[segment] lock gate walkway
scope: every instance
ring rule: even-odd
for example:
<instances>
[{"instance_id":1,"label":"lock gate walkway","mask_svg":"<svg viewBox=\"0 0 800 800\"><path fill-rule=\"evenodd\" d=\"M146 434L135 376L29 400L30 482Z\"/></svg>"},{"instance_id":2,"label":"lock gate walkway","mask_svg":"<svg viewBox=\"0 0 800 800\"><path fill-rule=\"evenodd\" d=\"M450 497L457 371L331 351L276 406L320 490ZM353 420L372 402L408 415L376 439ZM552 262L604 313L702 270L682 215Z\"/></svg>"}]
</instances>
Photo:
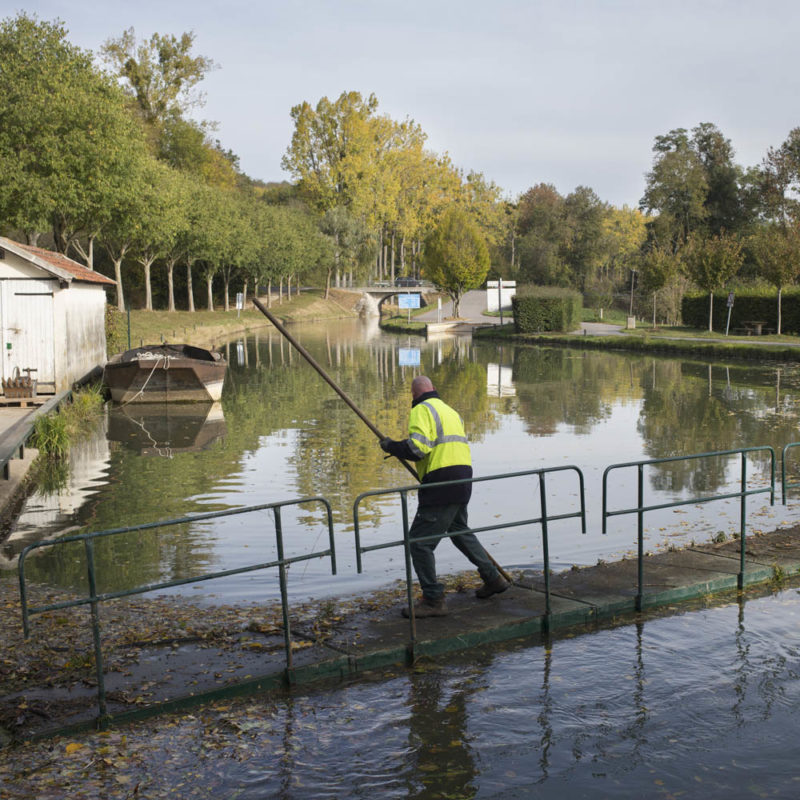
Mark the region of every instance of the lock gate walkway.
<instances>
[{"instance_id":1,"label":"lock gate walkway","mask_svg":"<svg viewBox=\"0 0 800 800\"><path fill-rule=\"evenodd\" d=\"M514 584L503 593L482 601L474 597L473 586L447 592L448 616L416 620L416 642L409 649L409 621L400 616L404 591L393 598L396 602L364 600L334 619L323 633L311 618L291 620L297 648L288 670L282 649L282 632L253 625L229 632L223 647L220 639L141 643L134 657L115 664L110 657L106 677L109 713L115 725L166 711L175 711L215 699L271 691L327 679L340 680L417 659L513 639L541 643L545 634L590 632L600 626L632 621L637 613L637 562L635 558L567 571L550 577L551 613L546 615L543 573L537 570L513 570ZM53 670L47 682L10 692L0 686L0 740L11 741L76 731L98 725L94 684L87 666L87 676L77 680L74 672ZM642 610L666 608L670 614L682 612L681 602L736 590L740 565L740 541L734 540L645 556ZM765 592L800 573L800 531L800 527L747 536L743 588L760 585ZM23 641L21 628L8 623L13 617L3 617L4 659L34 658L38 640L34 623L32 638ZM213 615L213 611L197 608L198 613Z\"/></svg>"}]
</instances>

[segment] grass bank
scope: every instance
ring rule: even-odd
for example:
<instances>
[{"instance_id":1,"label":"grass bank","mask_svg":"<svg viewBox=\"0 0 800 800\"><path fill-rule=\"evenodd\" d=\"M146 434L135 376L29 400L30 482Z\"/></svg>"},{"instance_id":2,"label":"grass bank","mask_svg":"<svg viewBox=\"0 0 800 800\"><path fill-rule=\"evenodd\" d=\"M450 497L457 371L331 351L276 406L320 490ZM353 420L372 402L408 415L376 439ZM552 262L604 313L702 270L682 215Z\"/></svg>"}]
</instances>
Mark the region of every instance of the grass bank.
<instances>
[{"instance_id":1,"label":"grass bank","mask_svg":"<svg viewBox=\"0 0 800 800\"><path fill-rule=\"evenodd\" d=\"M667 355L689 355L702 357L760 361L767 359L793 362L800 361L800 340L796 337L779 336L779 341L770 341L771 337L731 337L724 339L717 335L704 337L701 332L684 331L682 335L674 335L667 329L644 331L628 331L612 336L600 336L573 334L515 334L512 325L500 330L488 327L475 330L472 337L482 339L499 339L526 344L553 345L577 348L657 353Z\"/></svg>"},{"instance_id":2,"label":"grass bank","mask_svg":"<svg viewBox=\"0 0 800 800\"><path fill-rule=\"evenodd\" d=\"M226 338L272 324L251 305L239 313L235 309L228 311L154 311L134 310L130 311L130 348L165 342L191 344L203 347L212 347ZM281 304L273 294L270 311L284 323L322 321L356 316L355 305L360 298L356 293L332 289L328 300L324 300L324 290L310 289L288 299L285 295ZM128 349L128 314L115 312L109 326L109 355ZM265 305L268 298L259 297Z\"/></svg>"}]
</instances>

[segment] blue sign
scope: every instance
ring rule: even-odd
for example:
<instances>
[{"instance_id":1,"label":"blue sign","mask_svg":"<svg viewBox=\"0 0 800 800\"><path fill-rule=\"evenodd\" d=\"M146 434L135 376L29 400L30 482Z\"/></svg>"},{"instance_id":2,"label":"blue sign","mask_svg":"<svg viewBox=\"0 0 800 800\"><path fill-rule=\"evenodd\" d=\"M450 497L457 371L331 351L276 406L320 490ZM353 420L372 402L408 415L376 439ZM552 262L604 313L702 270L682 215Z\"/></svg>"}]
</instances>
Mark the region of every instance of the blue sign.
<instances>
[{"instance_id":1,"label":"blue sign","mask_svg":"<svg viewBox=\"0 0 800 800\"><path fill-rule=\"evenodd\" d=\"M419 348L399 348L398 355L399 353L399 358L398 362L399 366L419 366L421 362L420 357L421 352Z\"/></svg>"},{"instance_id":2,"label":"blue sign","mask_svg":"<svg viewBox=\"0 0 800 800\"><path fill-rule=\"evenodd\" d=\"M402 294L398 296L398 305L400 309L416 309L420 308L420 294Z\"/></svg>"}]
</instances>

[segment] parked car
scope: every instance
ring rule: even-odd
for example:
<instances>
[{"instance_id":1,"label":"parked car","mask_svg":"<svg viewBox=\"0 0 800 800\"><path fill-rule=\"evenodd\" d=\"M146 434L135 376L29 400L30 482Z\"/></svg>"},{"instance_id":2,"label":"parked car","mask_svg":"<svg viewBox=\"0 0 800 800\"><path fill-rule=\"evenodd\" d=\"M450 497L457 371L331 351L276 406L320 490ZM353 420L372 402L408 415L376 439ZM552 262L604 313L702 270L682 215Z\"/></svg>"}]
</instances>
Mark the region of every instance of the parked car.
<instances>
[{"instance_id":1,"label":"parked car","mask_svg":"<svg viewBox=\"0 0 800 800\"><path fill-rule=\"evenodd\" d=\"M421 281L411 276L398 276L395 280L395 287L417 287L421 286Z\"/></svg>"}]
</instances>

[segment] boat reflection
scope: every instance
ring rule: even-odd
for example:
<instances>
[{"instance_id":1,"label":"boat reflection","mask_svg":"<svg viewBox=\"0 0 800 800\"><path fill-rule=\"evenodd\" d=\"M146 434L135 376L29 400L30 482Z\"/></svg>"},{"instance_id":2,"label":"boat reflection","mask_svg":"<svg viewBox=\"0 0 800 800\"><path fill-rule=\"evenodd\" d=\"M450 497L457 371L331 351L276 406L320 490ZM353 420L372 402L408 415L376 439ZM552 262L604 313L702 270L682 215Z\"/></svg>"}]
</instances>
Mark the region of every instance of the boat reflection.
<instances>
[{"instance_id":1,"label":"boat reflection","mask_svg":"<svg viewBox=\"0 0 800 800\"><path fill-rule=\"evenodd\" d=\"M171 457L178 453L204 450L225 436L227 431L223 410L220 403L163 403L109 408L108 439L120 443L125 447L146 456Z\"/></svg>"}]
</instances>

